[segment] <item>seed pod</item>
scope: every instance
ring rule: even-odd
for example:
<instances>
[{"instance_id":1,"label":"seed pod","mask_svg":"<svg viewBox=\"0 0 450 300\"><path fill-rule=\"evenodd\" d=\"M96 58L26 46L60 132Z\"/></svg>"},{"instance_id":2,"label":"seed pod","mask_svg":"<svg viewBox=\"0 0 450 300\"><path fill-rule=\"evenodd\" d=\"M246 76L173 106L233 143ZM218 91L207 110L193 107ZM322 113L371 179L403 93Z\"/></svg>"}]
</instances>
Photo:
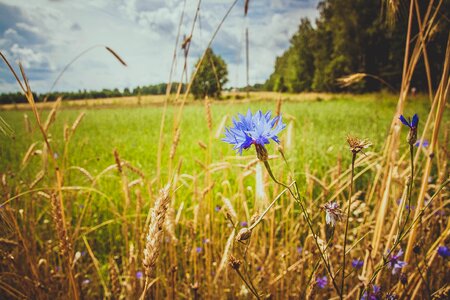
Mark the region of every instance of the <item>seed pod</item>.
<instances>
[{"instance_id":1,"label":"seed pod","mask_svg":"<svg viewBox=\"0 0 450 300\"><path fill-rule=\"evenodd\" d=\"M251 230L250 230L246 227L244 228L242 228L238 233L236 237L236 241L243 241L249 239L251 236Z\"/></svg>"}]
</instances>

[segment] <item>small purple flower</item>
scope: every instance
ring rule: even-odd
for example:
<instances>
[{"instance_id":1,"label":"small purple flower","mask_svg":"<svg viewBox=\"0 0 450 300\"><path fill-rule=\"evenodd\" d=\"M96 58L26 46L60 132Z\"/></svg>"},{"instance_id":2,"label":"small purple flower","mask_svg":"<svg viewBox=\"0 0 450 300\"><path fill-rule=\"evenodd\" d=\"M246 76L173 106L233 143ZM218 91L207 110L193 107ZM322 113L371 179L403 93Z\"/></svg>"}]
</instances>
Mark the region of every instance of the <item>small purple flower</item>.
<instances>
[{"instance_id":1,"label":"small purple flower","mask_svg":"<svg viewBox=\"0 0 450 300\"><path fill-rule=\"evenodd\" d=\"M197 253L201 253L202 251L202 247L197 247L196 250Z\"/></svg>"},{"instance_id":2,"label":"small purple flower","mask_svg":"<svg viewBox=\"0 0 450 300\"><path fill-rule=\"evenodd\" d=\"M216 205L215 207L215 211L218 212L220 211L222 207L220 205Z\"/></svg>"},{"instance_id":3,"label":"small purple flower","mask_svg":"<svg viewBox=\"0 0 450 300\"><path fill-rule=\"evenodd\" d=\"M415 208L415 206L405 205L405 209L408 210L414 210Z\"/></svg>"},{"instance_id":4,"label":"small purple flower","mask_svg":"<svg viewBox=\"0 0 450 300\"><path fill-rule=\"evenodd\" d=\"M138 271L137 273L136 271L136 278L138 279L142 279L143 277L143 272L142 271Z\"/></svg>"},{"instance_id":5,"label":"small purple flower","mask_svg":"<svg viewBox=\"0 0 450 300\"><path fill-rule=\"evenodd\" d=\"M364 263L364 261L362 260L357 259L353 259L352 262L352 267L356 269L359 269L363 267Z\"/></svg>"},{"instance_id":6,"label":"small purple flower","mask_svg":"<svg viewBox=\"0 0 450 300\"><path fill-rule=\"evenodd\" d=\"M398 259L402 256L403 256L403 251L401 248L396 255L392 255L388 264L389 268L392 268L392 274L396 274L398 270L402 269L407 263Z\"/></svg>"},{"instance_id":7,"label":"small purple flower","mask_svg":"<svg viewBox=\"0 0 450 300\"><path fill-rule=\"evenodd\" d=\"M321 289L325 288L328 282L327 277L325 276L321 277L317 277L316 279L316 282L317 286Z\"/></svg>"},{"instance_id":8,"label":"small purple flower","mask_svg":"<svg viewBox=\"0 0 450 300\"><path fill-rule=\"evenodd\" d=\"M446 258L450 257L450 249L448 247L444 246L439 246L437 251L440 256L444 258Z\"/></svg>"},{"instance_id":9,"label":"small purple flower","mask_svg":"<svg viewBox=\"0 0 450 300\"><path fill-rule=\"evenodd\" d=\"M300 246L297 247L297 252L298 254L302 254L303 248Z\"/></svg>"},{"instance_id":10,"label":"small purple flower","mask_svg":"<svg viewBox=\"0 0 450 300\"><path fill-rule=\"evenodd\" d=\"M248 223L245 221L241 221L240 223L241 227L248 227Z\"/></svg>"},{"instance_id":11,"label":"small purple flower","mask_svg":"<svg viewBox=\"0 0 450 300\"><path fill-rule=\"evenodd\" d=\"M258 272L262 270L262 267L261 266L257 266L256 268L256 272L257 270Z\"/></svg>"},{"instance_id":12,"label":"small purple flower","mask_svg":"<svg viewBox=\"0 0 450 300\"><path fill-rule=\"evenodd\" d=\"M427 147L429 146L429 141L424 139L422 142L422 140L418 140L414 145L415 147L419 147L421 144L421 146L426 148Z\"/></svg>"},{"instance_id":13,"label":"small purple flower","mask_svg":"<svg viewBox=\"0 0 450 300\"><path fill-rule=\"evenodd\" d=\"M372 292L367 291L362 295L361 300L377 300L381 299L380 287L376 285L373 285Z\"/></svg>"},{"instance_id":14,"label":"small purple flower","mask_svg":"<svg viewBox=\"0 0 450 300\"><path fill-rule=\"evenodd\" d=\"M241 155L243 150L249 149L252 145L255 145L258 156L261 160L266 160L267 151L264 145L269 144L271 139L277 143L279 143L278 134L287 126L282 122L281 115L271 119L271 110L264 114L259 110L253 115L250 109L249 109L246 115L238 114L238 118L237 120L233 118L233 123L234 127L226 128L225 138L221 140L235 146L234 149Z\"/></svg>"},{"instance_id":15,"label":"small purple flower","mask_svg":"<svg viewBox=\"0 0 450 300\"><path fill-rule=\"evenodd\" d=\"M207 238L203 238L202 241L204 244L207 244L211 241Z\"/></svg>"}]
</instances>

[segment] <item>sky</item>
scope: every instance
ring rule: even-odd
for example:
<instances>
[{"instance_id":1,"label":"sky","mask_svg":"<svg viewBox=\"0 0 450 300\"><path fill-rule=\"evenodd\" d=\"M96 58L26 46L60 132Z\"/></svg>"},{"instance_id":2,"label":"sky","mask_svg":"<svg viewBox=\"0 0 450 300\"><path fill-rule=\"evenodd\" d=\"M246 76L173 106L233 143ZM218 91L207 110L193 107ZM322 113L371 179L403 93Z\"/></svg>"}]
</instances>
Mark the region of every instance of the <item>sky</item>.
<instances>
[{"instance_id":1,"label":"sky","mask_svg":"<svg viewBox=\"0 0 450 300\"><path fill-rule=\"evenodd\" d=\"M88 1L58 0L0 0L0 50L14 66L19 60L24 67L33 91L44 93L49 91L54 81L67 64L85 50L93 47L70 65L55 87L56 91L99 90L105 88L133 88L140 85L168 82L180 18L185 7L180 36L189 35L199 0L92 0ZM318 0L250 0L248 16L244 17L244 0L238 1L212 43L213 51L223 57L228 66L228 87L246 86L245 65L245 27L249 29L250 73L250 84L263 83L272 73L276 57L282 54L289 46L289 40L297 29L301 18L306 17L313 21L318 15L317 6ZM206 47L213 33L234 0L201 0L199 18L194 29L188 61L188 74L193 71L194 64ZM18 85L4 64L0 62L0 93L19 91ZM184 61L181 48L177 50L177 57L173 79L179 82ZM124 68L103 46L109 46L121 56L128 66Z\"/></svg>"}]
</instances>

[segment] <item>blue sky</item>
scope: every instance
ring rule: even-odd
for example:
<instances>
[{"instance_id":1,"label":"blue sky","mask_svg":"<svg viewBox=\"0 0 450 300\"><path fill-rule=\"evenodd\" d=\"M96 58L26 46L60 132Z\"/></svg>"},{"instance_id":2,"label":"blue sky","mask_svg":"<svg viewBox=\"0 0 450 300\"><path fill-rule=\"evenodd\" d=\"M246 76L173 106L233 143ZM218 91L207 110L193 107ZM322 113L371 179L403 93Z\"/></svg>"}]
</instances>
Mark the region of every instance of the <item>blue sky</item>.
<instances>
[{"instance_id":1,"label":"blue sky","mask_svg":"<svg viewBox=\"0 0 450 300\"><path fill-rule=\"evenodd\" d=\"M101 47L93 49L72 65L59 82L54 90L76 90L80 89L125 88L168 81L177 31L184 0L102 0L80 1L58 0L0 0L0 50L12 62L22 61L30 80L32 89L38 92L47 92L62 68L78 54L93 45L107 45L119 53L128 64L125 68ZM250 83L263 82L272 72L276 56L280 55L289 46L289 39L296 30L302 17L316 18L318 14L316 8L318 0L251 0L248 18L244 17L243 0L240 0L225 23L213 44L213 50L224 58L229 68L229 86L245 86L245 80L245 28L248 24L250 35ZM189 72L205 47L213 32L233 0L201 0L200 21L195 29L188 61ZM2 63L0 69L0 92L18 91L17 85ZM198 0L186 0L186 10L181 32L189 34ZM177 50L179 57L174 79L179 81L182 64L181 50Z\"/></svg>"}]
</instances>

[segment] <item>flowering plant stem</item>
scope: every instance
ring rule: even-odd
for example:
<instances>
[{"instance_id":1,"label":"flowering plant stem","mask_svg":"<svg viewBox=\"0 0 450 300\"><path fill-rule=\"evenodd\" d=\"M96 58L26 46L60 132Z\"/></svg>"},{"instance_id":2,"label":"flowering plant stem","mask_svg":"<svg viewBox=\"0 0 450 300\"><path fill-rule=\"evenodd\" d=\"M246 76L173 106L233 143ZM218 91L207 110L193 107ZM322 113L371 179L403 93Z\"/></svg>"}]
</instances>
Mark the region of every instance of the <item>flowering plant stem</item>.
<instances>
[{"instance_id":1,"label":"flowering plant stem","mask_svg":"<svg viewBox=\"0 0 450 300\"><path fill-rule=\"evenodd\" d=\"M413 145L410 145L410 155L411 171L411 175L409 180L408 181L408 204L407 215L405 221L405 225L408 220L410 216L411 208L412 191L413 187L414 173L414 150Z\"/></svg>"},{"instance_id":2,"label":"flowering plant stem","mask_svg":"<svg viewBox=\"0 0 450 300\"><path fill-rule=\"evenodd\" d=\"M320 254L321 258L328 273L331 279L331 281L337 293L339 293L339 287L338 287L328 262L326 259L324 251L319 245L318 236L316 234L312 225L312 222L307 211L302 202L300 194L296 180L295 180L289 185L279 182L274 176L271 170L270 165L268 161L264 161L265 168L266 168L272 180L276 183L288 189L290 193L295 200L300 206L301 210L310 230L311 230L315 243ZM291 188L292 184L295 186L295 191L292 191Z\"/></svg>"},{"instance_id":3,"label":"flowering plant stem","mask_svg":"<svg viewBox=\"0 0 450 300\"><path fill-rule=\"evenodd\" d=\"M351 175L350 191L349 198L347 208L347 214L345 230L344 235L343 254L342 271L341 287L340 292L340 299L343 299L344 293L345 270L346 260L346 246L347 242L348 230L350 214L351 205L353 192L354 170L355 161L357 152L352 152L352 156Z\"/></svg>"},{"instance_id":4,"label":"flowering plant stem","mask_svg":"<svg viewBox=\"0 0 450 300\"><path fill-rule=\"evenodd\" d=\"M250 279L249 282L248 282L240 271L239 269L235 269L236 272L242 280L246 285L253 295L258 299L260 299L260 297L254 287Z\"/></svg>"}]
</instances>

